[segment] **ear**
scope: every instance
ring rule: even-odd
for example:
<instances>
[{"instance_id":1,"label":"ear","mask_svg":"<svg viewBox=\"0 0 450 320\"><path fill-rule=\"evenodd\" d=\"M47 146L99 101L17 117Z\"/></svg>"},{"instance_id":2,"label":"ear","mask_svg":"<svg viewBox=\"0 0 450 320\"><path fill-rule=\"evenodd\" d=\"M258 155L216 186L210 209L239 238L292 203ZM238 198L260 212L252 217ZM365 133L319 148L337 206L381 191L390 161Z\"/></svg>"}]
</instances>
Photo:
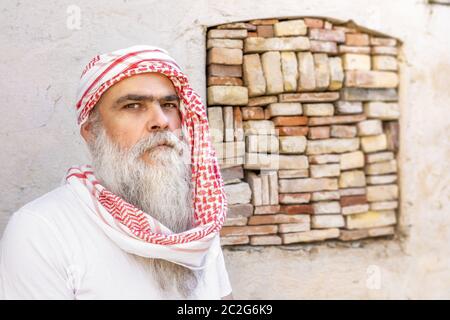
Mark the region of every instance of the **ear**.
<instances>
[{"instance_id":1,"label":"ear","mask_svg":"<svg viewBox=\"0 0 450 320\"><path fill-rule=\"evenodd\" d=\"M80 132L81 135L86 142L87 143L91 142L95 139L94 138L92 131L92 124L90 121L86 121L81 125Z\"/></svg>"}]
</instances>

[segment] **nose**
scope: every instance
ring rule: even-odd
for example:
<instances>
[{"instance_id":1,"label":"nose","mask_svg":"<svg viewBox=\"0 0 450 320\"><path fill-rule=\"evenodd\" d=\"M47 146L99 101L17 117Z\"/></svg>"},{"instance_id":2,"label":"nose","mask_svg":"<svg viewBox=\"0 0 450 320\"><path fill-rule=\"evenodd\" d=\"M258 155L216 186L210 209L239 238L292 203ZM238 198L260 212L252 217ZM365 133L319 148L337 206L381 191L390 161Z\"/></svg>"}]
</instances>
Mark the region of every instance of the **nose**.
<instances>
[{"instance_id":1,"label":"nose","mask_svg":"<svg viewBox=\"0 0 450 320\"><path fill-rule=\"evenodd\" d=\"M168 128L169 126L169 120L168 118L160 106L159 103L156 103L152 106L147 124L147 129L150 131L155 131L164 130Z\"/></svg>"}]
</instances>

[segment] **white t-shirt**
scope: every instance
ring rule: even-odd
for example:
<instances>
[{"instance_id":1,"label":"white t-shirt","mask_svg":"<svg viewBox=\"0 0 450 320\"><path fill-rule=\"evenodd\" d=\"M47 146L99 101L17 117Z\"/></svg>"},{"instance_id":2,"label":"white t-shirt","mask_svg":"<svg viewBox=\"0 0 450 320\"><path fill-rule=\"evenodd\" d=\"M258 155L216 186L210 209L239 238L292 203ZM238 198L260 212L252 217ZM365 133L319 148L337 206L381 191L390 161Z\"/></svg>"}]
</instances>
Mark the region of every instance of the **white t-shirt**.
<instances>
[{"instance_id":1,"label":"white t-shirt","mask_svg":"<svg viewBox=\"0 0 450 320\"><path fill-rule=\"evenodd\" d=\"M107 237L88 215L89 214L66 184L25 205L13 214L4 232L0 245L0 298L5 299L183 299L175 289L162 292L148 268L128 253L121 249ZM215 241L200 283L188 299L219 299L231 293L232 289L226 268L220 243Z\"/></svg>"}]
</instances>

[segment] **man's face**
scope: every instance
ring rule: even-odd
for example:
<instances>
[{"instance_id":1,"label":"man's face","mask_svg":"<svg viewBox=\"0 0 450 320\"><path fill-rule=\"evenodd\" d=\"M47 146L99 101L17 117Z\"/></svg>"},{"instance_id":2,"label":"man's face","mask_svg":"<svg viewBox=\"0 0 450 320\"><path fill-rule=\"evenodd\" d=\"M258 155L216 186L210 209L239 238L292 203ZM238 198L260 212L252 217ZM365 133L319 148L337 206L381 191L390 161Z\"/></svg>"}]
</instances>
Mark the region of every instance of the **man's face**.
<instances>
[{"instance_id":1,"label":"man's face","mask_svg":"<svg viewBox=\"0 0 450 320\"><path fill-rule=\"evenodd\" d=\"M135 145L138 141L147 137L157 131L164 131L169 130L180 138L181 136L181 117L179 109L180 103L173 84L166 76L159 73L144 73L144 74L132 76L119 82L107 90L102 96L97 105L103 125L108 136L122 149L128 149ZM87 135L82 128L83 137L87 140ZM168 147L162 146L161 151ZM143 155L143 160L145 160L146 155Z\"/></svg>"}]
</instances>

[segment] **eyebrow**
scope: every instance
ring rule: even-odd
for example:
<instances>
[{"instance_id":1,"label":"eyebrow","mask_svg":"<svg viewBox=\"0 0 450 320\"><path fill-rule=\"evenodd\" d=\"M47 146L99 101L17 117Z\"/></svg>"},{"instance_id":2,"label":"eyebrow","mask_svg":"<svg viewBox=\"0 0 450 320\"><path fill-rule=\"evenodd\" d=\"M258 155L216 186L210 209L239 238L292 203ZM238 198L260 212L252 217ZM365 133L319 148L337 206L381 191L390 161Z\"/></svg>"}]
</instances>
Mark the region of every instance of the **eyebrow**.
<instances>
[{"instance_id":1,"label":"eyebrow","mask_svg":"<svg viewBox=\"0 0 450 320\"><path fill-rule=\"evenodd\" d=\"M114 105L118 105L126 101L154 101L156 100L155 96L151 95L132 94L128 94L119 98L115 101ZM179 102L179 97L175 94L171 94L158 98L158 100L167 101L175 101Z\"/></svg>"}]
</instances>

